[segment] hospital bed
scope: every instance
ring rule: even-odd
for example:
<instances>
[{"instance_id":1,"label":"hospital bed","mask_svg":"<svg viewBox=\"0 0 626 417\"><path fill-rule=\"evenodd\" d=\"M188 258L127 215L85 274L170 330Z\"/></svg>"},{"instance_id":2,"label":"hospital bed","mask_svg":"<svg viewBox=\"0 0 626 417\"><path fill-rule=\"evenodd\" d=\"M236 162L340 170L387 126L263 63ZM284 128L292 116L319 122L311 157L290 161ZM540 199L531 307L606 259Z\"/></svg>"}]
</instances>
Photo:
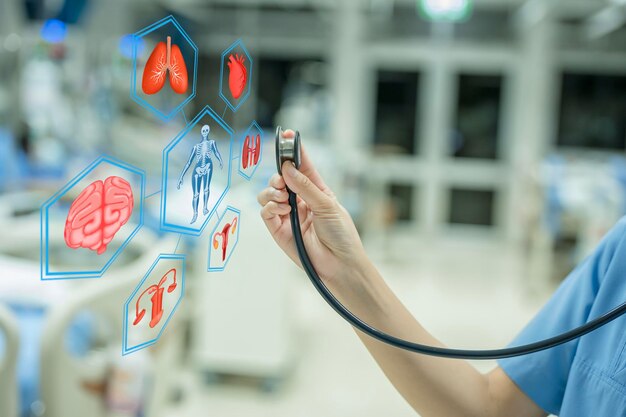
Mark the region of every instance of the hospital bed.
<instances>
[{"instance_id":1,"label":"hospital bed","mask_svg":"<svg viewBox=\"0 0 626 417\"><path fill-rule=\"evenodd\" d=\"M45 323L41 349L41 396L45 409L45 416L58 417L107 416L107 406L103 396L89 390L89 385L99 384L107 375L107 369L133 359L132 357L121 358L121 346L123 322L122 308L127 298L147 269L155 257L147 257L146 262L138 262L116 272L117 278L108 280L102 279L85 288L66 302L51 311ZM152 390L147 406L146 415L153 417L159 416L159 411L163 409L171 383L174 379L173 371L177 368L176 363L182 346L183 332L179 323L184 309L180 309L157 344L153 348L149 348L149 366L152 370ZM93 348L85 356L75 357L66 347L66 336L71 324L85 312L92 316ZM168 247L173 248L175 242Z\"/></svg>"},{"instance_id":2,"label":"hospital bed","mask_svg":"<svg viewBox=\"0 0 626 417\"><path fill-rule=\"evenodd\" d=\"M38 351L30 356L35 368L40 361L40 368L30 372L29 392L38 391L41 401L35 401L38 413L48 417L107 417L106 391L107 378L113 365L123 363L128 357L121 357L122 323L122 310L126 299L160 253L172 252L177 242L177 238L159 239L144 227L101 279L53 281L43 282L39 280L39 216L27 215L0 219L0 225L3 229L3 238L0 242L0 261L11 278L0 281L0 294L3 301L11 305L41 311L41 324L29 329L24 329L21 320L19 331L30 337L36 330L40 333L36 338ZM147 356L152 371L150 392L143 414L151 417L158 417L165 404L173 379L172 373L176 368L175 361L179 358L183 338L180 323L185 309L181 306L156 346L137 353ZM3 364L0 373L0 381L12 380L13 391L16 391L16 377ZM4 396L10 396L10 390L0 389L0 416L14 416L3 412L7 405ZM5 354L15 358L16 342L12 332ZM22 409L34 406L32 402L22 404ZM63 243L52 240L49 244L53 246ZM15 399L12 406L17 409Z\"/></svg>"},{"instance_id":3,"label":"hospital bed","mask_svg":"<svg viewBox=\"0 0 626 417\"><path fill-rule=\"evenodd\" d=\"M16 367L19 344L18 326L14 316L7 308L0 304L0 337L1 341L0 358L0 416L13 417L17 417L18 405L18 392L16 374Z\"/></svg>"}]
</instances>

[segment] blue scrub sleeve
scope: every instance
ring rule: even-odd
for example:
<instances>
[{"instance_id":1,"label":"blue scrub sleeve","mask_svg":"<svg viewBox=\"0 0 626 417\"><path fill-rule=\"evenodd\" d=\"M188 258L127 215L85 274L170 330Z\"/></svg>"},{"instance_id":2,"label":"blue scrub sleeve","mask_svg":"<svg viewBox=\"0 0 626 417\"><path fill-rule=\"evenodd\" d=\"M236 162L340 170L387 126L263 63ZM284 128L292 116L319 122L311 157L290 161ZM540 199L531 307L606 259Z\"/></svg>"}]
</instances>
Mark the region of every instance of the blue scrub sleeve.
<instances>
[{"instance_id":1,"label":"blue scrub sleeve","mask_svg":"<svg viewBox=\"0 0 626 417\"><path fill-rule=\"evenodd\" d=\"M532 342L547 338L579 326L588 321L590 312L601 284L626 231L626 222L623 218L604 238L592 255L585 259L565 280L547 303L510 345L515 346ZM578 339L554 348L519 357L502 359L497 362L504 371L524 393L546 412L559 415L569 374L578 345Z\"/></svg>"}]
</instances>

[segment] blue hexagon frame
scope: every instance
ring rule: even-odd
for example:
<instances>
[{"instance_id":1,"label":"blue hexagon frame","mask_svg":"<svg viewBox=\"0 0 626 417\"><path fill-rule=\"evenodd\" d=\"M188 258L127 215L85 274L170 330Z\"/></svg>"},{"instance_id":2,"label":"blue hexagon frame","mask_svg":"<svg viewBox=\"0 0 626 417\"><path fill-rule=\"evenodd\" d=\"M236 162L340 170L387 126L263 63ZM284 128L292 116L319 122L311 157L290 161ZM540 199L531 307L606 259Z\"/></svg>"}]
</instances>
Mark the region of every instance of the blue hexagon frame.
<instances>
[{"instance_id":1,"label":"blue hexagon frame","mask_svg":"<svg viewBox=\"0 0 626 417\"><path fill-rule=\"evenodd\" d=\"M227 206L226 210L224 212L220 217L215 227L211 232L209 240L209 246L207 271L212 272L224 271L239 241L239 234L241 227L241 211L231 206ZM211 248L213 236L215 232L216 232L222 221L229 212L234 213L238 216L238 222L239 226L237 228L236 235L236 239L222 266L218 267L214 266L211 266Z\"/></svg>"},{"instance_id":2,"label":"blue hexagon frame","mask_svg":"<svg viewBox=\"0 0 626 417\"><path fill-rule=\"evenodd\" d=\"M254 175L256 171L261 164L263 156L263 152L262 152L264 140L264 133L263 131L256 121L253 121L246 131L241 137L241 144L239 147L239 154L240 156L238 166L238 174L247 180L250 181ZM249 175L242 169L243 148L244 144L245 138L250 132L253 128L257 130L261 137L261 141L260 146L261 146L258 163L254 167L251 171Z\"/></svg>"},{"instance_id":3,"label":"blue hexagon frame","mask_svg":"<svg viewBox=\"0 0 626 417\"><path fill-rule=\"evenodd\" d=\"M42 204L40 211L40 268L41 280L77 279L80 278L98 278L102 276L136 234L143 225L143 204L145 192L145 172L133 166L116 159L109 156L102 156L93 162L76 176L60 190ZM50 271L49 240L49 218L48 209L59 200L71 189L102 163L107 163L139 176L141 182L139 202L139 220L137 226L130 233L126 239L112 255L102 268L98 270L78 271Z\"/></svg>"},{"instance_id":4,"label":"blue hexagon frame","mask_svg":"<svg viewBox=\"0 0 626 417\"><path fill-rule=\"evenodd\" d=\"M239 107L246 101L250 93L253 69L253 61L249 53L241 39L239 39L230 46L222 53L221 58L220 78L219 87L219 95L222 99L233 112L236 112ZM231 51L237 47L241 48L249 63L247 84L245 93L233 104L223 92L223 82L225 65L225 58Z\"/></svg>"},{"instance_id":5,"label":"blue hexagon frame","mask_svg":"<svg viewBox=\"0 0 626 417\"><path fill-rule=\"evenodd\" d=\"M233 148L234 132L226 122L208 105L194 117L194 118L170 143L163 151L163 158L162 181L161 204L160 226L162 230L196 236L200 235L224 198L230 188L231 182L231 168ZM227 184L219 198L218 198L210 212L206 215L203 223L199 228L195 228L169 222L166 219L169 170L169 154L173 149L198 123L203 117L207 115L220 125L220 126L229 136L229 153L228 158L223 158L225 164L228 164L227 171Z\"/></svg>"},{"instance_id":6,"label":"blue hexagon frame","mask_svg":"<svg viewBox=\"0 0 626 417\"><path fill-rule=\"evenodd\" d=\"M160 254L153 263L127 300L124 305L123 317L124 321L122 351L122 355L126 355L142 349L152 345L158 341L181 302L185 291L185 255L167 254ZM161 260L174 260L181 261L182 265L181 268L180 281L181 289L180 296L161 328L157 336L152 339L143 342L133 346L128 346L128 311L130 303L131 303L136 295L157 265Z\"/></svg>"},{"instance_id":7,"label":"blue hexagon frame","mask_svg":"<svg viewBox=\"0 0 626 417\"><path fill-rule=\"evenodd\" d=\"M180 111L180 109L184 106L196 96L196 86L198 62L198 48L175 18L170 15L150 25L134 34L133 51L132 55L133 63L133 70L131 76L131 98L140 105L151 111L163 120L167 121ZM162 111L137 94L137 58L139 44L138 39L142 38L167 24L171 24L176 28L189 44L194 52L194 67L192 85L192 93L168 113Z\"/></svg>"}]
</instances>

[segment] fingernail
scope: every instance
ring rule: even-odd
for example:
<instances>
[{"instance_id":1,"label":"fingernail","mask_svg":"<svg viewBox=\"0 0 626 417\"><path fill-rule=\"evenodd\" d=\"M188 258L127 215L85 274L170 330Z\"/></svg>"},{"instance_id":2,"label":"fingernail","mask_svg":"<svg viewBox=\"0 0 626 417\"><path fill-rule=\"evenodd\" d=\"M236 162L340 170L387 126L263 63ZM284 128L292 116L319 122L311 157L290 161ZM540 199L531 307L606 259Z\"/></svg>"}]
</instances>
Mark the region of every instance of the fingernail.
<instances>
[{"instance_id":1,"label":"fingernail","mask_svg":"<svg viewBox=\"0 0 626 417\"><path fill-rule=\"evenodd\" d=\"M295 168L293 164L291 162L287 161L283 164L282 170L284 173L291 177L294 177L295 175Z\"/></svg>"}]
</instances>

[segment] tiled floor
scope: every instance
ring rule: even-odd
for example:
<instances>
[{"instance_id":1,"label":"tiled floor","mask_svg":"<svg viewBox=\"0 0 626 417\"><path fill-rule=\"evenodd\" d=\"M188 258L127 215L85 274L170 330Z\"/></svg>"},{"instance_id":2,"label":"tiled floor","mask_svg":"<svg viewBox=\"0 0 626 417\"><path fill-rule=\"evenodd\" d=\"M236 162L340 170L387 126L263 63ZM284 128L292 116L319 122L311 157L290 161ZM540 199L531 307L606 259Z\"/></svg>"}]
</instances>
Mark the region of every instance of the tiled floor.
<instances>
[{"instance_id":1,"label":"tiled floor","mask_svg":"<svg viewBox=\"0 0 626 417\"><path fill-rule=\"evenodd\" d=\"M349 417L416 416L414 412L393 388L349 327L325 305L303 277L297 289L299 300L296 316L299 356L293 373L272 393L263 392L254 384L232 381L226 383L204 384L201 377L190 372L186 382L186 396L183 402L168 413L168 417L224 416L293 417ZM444 342L452 346L471 348L501 347L507 343L546 299L528 299L523 288L522 262L514 252L489 243L483 244L457 244L437 248L412 246L411 250L397 250L393 261L388 259L378 262L381 272L422 323ZM494 366L493 362L476 363L482 371Z\"/></svg>"}]
</instances>

